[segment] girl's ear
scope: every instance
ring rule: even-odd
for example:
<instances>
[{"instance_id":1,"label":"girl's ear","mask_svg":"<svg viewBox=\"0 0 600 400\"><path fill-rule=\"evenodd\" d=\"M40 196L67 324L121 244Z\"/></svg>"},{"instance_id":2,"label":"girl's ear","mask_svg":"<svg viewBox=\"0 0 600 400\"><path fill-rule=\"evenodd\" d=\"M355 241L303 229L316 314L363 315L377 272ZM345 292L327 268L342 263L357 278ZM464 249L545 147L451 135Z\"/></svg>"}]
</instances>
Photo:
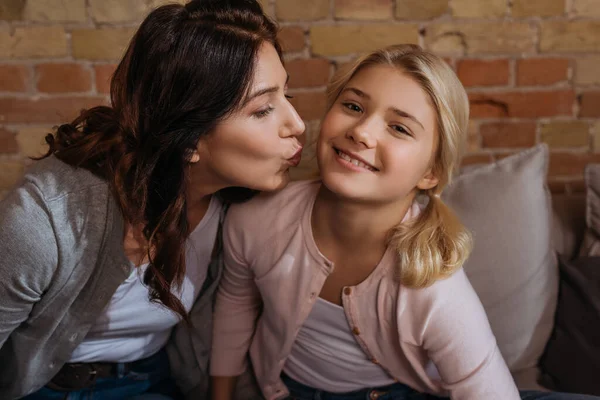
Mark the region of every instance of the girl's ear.
<instances>
[{"instance_id":1,"label":"girl's ear","mask_svg":"<svg viewBox=\"0 0 600 400\"><path fill-rule=\"evenodd\" d=\"M434 175L432 169L429 169L424 175L418 183L417 186L420 190L426 190L430 189L434 187L439 183L439 179Z\"/></svg>"}]
</instances>

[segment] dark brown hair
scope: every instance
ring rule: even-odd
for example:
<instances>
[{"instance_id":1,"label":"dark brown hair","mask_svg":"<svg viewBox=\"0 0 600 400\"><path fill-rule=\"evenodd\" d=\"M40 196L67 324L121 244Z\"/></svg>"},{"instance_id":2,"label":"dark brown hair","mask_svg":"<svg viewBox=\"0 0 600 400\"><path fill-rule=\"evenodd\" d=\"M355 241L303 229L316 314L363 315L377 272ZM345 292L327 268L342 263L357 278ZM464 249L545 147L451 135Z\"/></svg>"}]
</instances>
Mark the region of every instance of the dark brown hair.
<instances>
[{"instance_id":1,"label":"dark brown hair","mask_svg":"<svg viewBox=\"0 0 600 400\"><path fill-rule=\"evenodd\" d=\"M180 288L185 274L185 242L190 230L187 219L185 195L189 154L196 148L200 138L210 133L218 123L240 105L251 83L257 54L262 42L271 43L281 56L281 49L276 39L276 26L264 14L256 0L195 0L185 5L165 5L151 12L140 26L116 70L111 83L111 106L100 106L84 111L73 122L59 126L54 135L48 135L46 140L50 147L49 154L71 165L84 168L107 181L119 205L126 223L144 227L143 234L148 243L149 266L143 280L150 289L151 300L160 302L186 319L186 313L182 304L171 291L172 286ZM227 188L218 193L225 201L242 201L252 196L254 191L243 188Z\"/></svg>"}]
</instances>

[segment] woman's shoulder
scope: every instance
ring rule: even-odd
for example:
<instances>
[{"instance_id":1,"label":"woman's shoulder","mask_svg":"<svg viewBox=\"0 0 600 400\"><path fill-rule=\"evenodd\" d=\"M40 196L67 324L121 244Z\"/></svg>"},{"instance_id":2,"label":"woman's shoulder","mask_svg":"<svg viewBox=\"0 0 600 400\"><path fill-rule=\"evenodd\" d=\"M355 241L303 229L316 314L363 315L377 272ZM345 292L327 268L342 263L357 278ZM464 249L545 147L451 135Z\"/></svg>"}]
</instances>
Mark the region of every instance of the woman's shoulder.
<instances>
[{"instance_id":1,"label":"woman's shoulder","mask_svg":"<svg viewBox=\"0 0 600 400\"><path fill-rule=\"evenodd\" d=\"M37 226L39 231L46 226L45 236L53 235L62 239L73 237L84 231L100 234L109 216L109 209L115 211L116 207L107 207L107 202L111 200L110 191L106 182L85 169L72 167L52 156L36 162L27 170L20 182L11 190L7 194L0 204L0 218L5 228L9 220L13 228L22 230L24 235L31 226Z\"/></svg>"},{"instance_id":2,"label":"woman's shoulder","mask_svg":"<svg viewBox=\"0 0 600 400\"><path fill-rule=\"evenodd\" d=\"M245 203L233 205L230 209L225 222L224 231L225 240L229 247L239 253L251 258L259 252L266 246L272 249L274 243L287 243L301 225L302 217L307 210L311 206L320 185L320 181L298 181L290 184L285 188L275 193L262 194Z\"/></svg>"},{"instance_id":3,"label":"woman's shoulder","mask_svg":"<svg viewBox=\"0 0 600 400\"><path fill-rule=\"evenodd\" d=\"M106 181L96 176L89 171L83 168L70 165L52 156L35 162L27 169L21 182L21 186L33 185L40 191L46 201L53 201L62 198L67 195L87 192L91 191L108 191L108 186Z\"/></svg>"}]
</instances>

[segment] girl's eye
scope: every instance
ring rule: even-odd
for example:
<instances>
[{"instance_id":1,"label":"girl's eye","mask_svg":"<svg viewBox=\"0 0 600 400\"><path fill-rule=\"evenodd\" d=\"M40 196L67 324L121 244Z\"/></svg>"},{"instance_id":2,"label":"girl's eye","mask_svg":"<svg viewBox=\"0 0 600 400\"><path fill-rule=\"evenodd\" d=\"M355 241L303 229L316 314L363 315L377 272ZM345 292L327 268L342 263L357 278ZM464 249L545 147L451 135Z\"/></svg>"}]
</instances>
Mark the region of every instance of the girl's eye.
<instances>
[{"instance_id":1,"label":"girl's eye","mask_svg":"<svg viewBox=\"0 0 600 400\"><path fill-rule=\"evenodd\" d=\"M362 110L359 106L353 103L348 102L346 103L342 103L343 107L344 107L351 111L356 112L361 112Z\"/></svg>"},{"instance_id":2,"label":"girl's eye","mask_svg":"<svg viewBox=\"0 0 600 400\"><path fill-rule=\"evenodd\" d=\"M395 131L400 134L405 135L412 136L410 132L402 126L400 125L391 125L390 127Z\"/></svg>"},{"instance_id":3,"label":"girl's eye","mask_svg":"<svg viewBox=\"0 0 600 400\"><path fill-rule=\"evenodd\" d=\"M272 106L269 106L268 108L261 110L258 111L253 114L256 118L263 118L269 115L274 109Z\"/></svg>"}]
</instances>

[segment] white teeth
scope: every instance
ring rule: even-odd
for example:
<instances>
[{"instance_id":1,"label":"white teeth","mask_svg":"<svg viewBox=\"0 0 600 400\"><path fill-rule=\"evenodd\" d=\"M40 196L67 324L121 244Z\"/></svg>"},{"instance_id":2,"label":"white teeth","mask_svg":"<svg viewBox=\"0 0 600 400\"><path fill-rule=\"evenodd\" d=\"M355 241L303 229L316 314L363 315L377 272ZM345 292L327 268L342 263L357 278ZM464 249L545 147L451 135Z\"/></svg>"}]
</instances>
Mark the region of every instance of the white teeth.
<instances>
[{"instance_id":1,"label":"white teeth","mask_svg":"<svg viewBox=\"0 0 600 400\"><path fill-rule=\"evenodd\" d=\"M371 171L375 171L375 169L368 165L356 159L350 157L349 155L338 150L336 150L337 154L343 159L351 163L356 166L367 169L367 170Z\"/></svg>"}]
</instances>

